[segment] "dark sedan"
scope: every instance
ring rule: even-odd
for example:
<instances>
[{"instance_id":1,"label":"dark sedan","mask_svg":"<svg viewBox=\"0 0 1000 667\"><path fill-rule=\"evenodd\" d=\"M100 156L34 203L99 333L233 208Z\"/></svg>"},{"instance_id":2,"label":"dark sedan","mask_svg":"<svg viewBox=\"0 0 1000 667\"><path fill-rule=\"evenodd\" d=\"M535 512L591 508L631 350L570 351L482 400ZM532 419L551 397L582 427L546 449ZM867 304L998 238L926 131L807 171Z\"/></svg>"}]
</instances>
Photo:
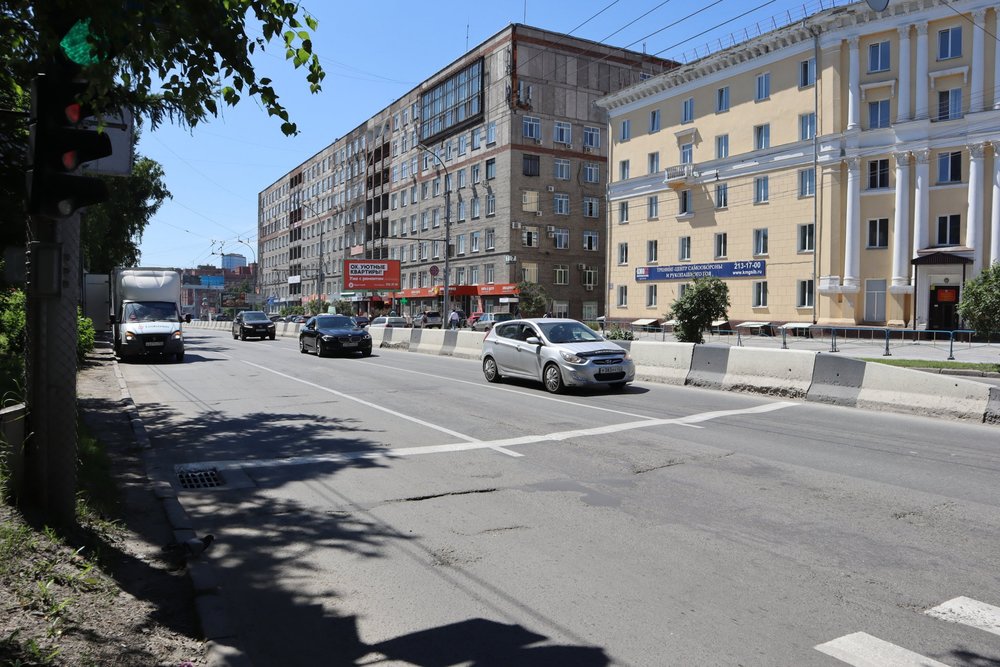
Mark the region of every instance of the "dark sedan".
<instances>
[{"instance_id":1,"label":"dark sedan","mask_svg":"<svg viewBox=\"0 0 1000 667\"><path fill-rule=\"evenodd\" d=\"M299 346L302 353L313 352L319 356L360 352L362 356L370 356L372 352L372 338L363 328L359 327L352 317L344 315L321 315L310 318L299 331Z\"/></svg>"}]
</instances>

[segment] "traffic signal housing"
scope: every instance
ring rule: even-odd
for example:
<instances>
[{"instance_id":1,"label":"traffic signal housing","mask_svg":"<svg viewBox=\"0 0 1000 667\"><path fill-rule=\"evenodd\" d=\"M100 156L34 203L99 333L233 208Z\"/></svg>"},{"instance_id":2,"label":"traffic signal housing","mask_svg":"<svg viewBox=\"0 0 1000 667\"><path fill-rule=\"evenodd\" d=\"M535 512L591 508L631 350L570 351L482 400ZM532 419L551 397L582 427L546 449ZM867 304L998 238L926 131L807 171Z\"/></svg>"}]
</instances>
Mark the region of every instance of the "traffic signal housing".
<instances>
[{"instance_id":1,"label":"traffic signal housing","mask_svg":"<svg viewBox=\"0 0 1000 667\"><path fill-rule=\"evenodd\" d=\"M108 189L101 179L78 174L80 164L112 155L111 141L107 133L85 128L81 124L84 119L93 115L91 110L79 102L87 83L75 80L72 74L63 72L39 74L32 82L32 101L28 153L29 168L26 180L29 213L57 219L70 216L79 208L103 202L108 199Z\"/></svg>"}]
</instances>

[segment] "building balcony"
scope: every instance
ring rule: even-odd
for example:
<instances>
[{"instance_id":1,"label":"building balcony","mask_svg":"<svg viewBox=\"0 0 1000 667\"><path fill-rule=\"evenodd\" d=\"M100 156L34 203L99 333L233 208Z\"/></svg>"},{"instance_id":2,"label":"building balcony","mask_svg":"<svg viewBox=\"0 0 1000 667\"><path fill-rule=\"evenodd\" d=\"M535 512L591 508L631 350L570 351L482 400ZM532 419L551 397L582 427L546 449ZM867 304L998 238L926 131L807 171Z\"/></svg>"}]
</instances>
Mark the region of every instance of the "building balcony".
<instances>
[{"instance_id":1,"label":"building balcony","mask_svg":"<svg viewBox=\"0 0 1000 667\"><path fill-rule=\"evenodd\" d=\"M690 184L698 177L698 173L695 169L693 164L682 164L669 167L664 171L664 183L672 187L682 187Z\"/></svg>"}]
</instances>

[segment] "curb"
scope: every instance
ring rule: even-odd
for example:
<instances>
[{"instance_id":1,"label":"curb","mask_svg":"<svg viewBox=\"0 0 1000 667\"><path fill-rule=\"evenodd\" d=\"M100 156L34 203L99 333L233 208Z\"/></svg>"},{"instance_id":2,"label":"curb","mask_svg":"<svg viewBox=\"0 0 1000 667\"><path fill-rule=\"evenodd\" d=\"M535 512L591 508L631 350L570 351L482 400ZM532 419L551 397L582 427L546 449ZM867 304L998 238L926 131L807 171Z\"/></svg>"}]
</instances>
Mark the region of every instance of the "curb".
<instances>
[{"instance_id":1,"label":"curb","mask_svg":"<svg viewBox=\"0 0 1000 667\"><path fill-rule=\"evenodd\" d=\"M206 657L208 665L215 667L252 667L251 659L240 649L236 628L224 603L224 598L213 566L205 561L188 561L187 573L195 593L194 605L206 644ZM161 503L164 514L173 530L175 541L181 543L195 536L190 519L177 497L176 493L170 483L156 475L156 469L151 466L147 456L152 446L142 419L129 391L117 357L111 352L112 363L121 394L120 399L126 409L135 441L139 448L145 475L152 490Z\"/></svg>"}]
</instances>

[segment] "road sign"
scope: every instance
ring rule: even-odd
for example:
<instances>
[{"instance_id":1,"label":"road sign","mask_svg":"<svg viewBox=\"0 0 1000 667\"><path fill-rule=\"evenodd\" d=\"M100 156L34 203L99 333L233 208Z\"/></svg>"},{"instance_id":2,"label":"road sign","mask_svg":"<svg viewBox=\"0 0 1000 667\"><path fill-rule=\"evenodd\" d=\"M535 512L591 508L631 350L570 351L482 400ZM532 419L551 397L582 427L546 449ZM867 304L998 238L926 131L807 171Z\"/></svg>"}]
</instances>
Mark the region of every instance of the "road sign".
<instances>
[{"instance_id":1,"label":"road sign","mask_svg":"<svg viewBox=\"0 0 1000 667\"><path fill-rule=\"evenodd\" d=\"M437 265L433 265L429 268L429 272L432 277L436 277L439 273L439 268Z\"/></svg>"}]
</instances>

